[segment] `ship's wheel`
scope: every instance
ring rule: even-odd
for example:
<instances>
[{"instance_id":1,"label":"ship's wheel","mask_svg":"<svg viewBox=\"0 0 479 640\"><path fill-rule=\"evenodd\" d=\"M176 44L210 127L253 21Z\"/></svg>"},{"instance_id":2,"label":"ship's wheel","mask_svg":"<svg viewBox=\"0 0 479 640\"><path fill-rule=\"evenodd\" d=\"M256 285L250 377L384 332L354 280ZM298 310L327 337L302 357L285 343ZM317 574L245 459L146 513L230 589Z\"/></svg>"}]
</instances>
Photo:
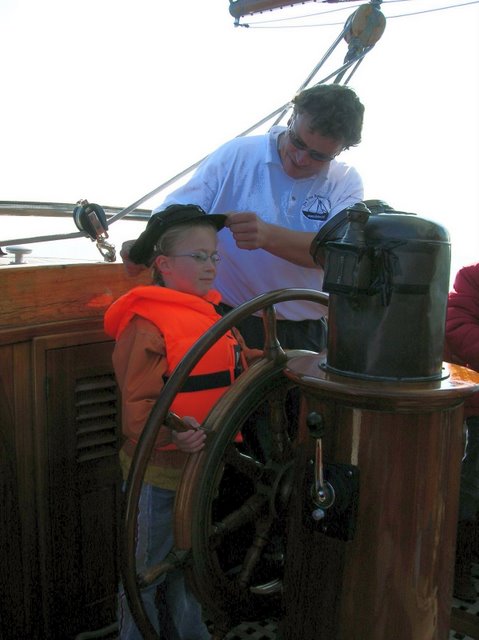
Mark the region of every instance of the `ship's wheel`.
<instances>
[{"instance_id":1,"label":"ship's wheel","mask_svg":"<svg viewBox=\"0 0 479 640\"><path fill-rule=\"evenodd\" d=\"M158 638L144 611L140 596L135 559L135 534L139 495L145 471L159 428L168 418L168 410L178 390L200 358L224 333L248 316L262 309L265 329L264 356L240 376L210 412L202 426L208 433L206 444L202 451L189 457L176 496L174 525L175 546L167 560L140 580L151 581L161 573L179 564L184 567L189 583L214 625L214 638L222 638L229 629L240 621L260 619L280 614L287 513L295 460L295 430L297 418L286 406L294 392L292 382L282 374L289 359L306 353L302 351L284 351L277 338L274 304L288 300L309 300L327 306L327 295L312 290L288 289L264 294L234 310L221 320L191 348L168 381L145 426L134 457L127 486L124 535L123 580L132 612L145 638ZM237 436L247 423L265 433L261 443L251 447L247 441L239 442Z\"/></svg>"}]
</instances>

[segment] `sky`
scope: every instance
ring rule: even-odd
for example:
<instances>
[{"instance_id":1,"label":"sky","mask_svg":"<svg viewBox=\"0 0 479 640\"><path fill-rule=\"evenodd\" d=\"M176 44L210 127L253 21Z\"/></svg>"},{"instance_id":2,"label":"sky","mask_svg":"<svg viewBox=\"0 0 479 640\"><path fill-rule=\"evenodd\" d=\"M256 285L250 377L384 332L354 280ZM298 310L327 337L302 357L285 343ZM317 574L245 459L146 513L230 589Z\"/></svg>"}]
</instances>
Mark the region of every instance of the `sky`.
<instances>
[{"instance_id":1,"label":"sky","mask_svg":"<svg viewBox=\"0 0 479 640\"><path fill-rule=\"evenodd\" d=\"M345 21L361 3L328 4L311 2L241 20L250 27L235 26L227 0L0 0L0 71L2 94L0 105L0 200L75 202L81 198L106 206L128 207L190 165L289 102L339 34ZM367 108L361 145L344 153L342 158L355 165L363 177L366 198L381 198L397 210L412 212L445 226L451 237L453 274L463 264L479 260L479 2L471 0L384 0L380 6L387 19L385 33L349 80ZM314 78L317 83L334 71L347 52L343 42ZM0 236L11 238L26 234L12 229L0 218ZM148 209L162 202L166 190L141 205ZM32 233L47 233L44 226L38 231L29 223ZM66 221L69 231L76 231L71 220ZM272 120L257 131L266 131Z\"/></svg>"}]
</instances>

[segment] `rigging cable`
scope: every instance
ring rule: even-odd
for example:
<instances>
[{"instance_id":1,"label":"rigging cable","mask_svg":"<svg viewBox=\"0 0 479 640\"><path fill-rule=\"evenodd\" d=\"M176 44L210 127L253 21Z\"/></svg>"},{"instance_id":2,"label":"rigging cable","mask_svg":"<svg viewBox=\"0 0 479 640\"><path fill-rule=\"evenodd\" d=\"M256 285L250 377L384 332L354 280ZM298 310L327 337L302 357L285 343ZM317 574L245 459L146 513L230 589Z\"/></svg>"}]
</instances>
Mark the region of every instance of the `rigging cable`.
<instances>
[{"instance_id":1,"label":"rigging cable","mask_svg":"<svg viewBox=\"0 0 479 640\"><path fill-rule=\"evenodd\" d=\"M152 197L190 173L192 171L196 169L207 156L205 156L156 188L119 213L108 220L110 224L117 220L126 216ZM288 102L272 112L256 123L236 136L241 137L247 135L270 120L279 115L281 116L276 122L280 121L289 108L291 103ZM477 4L479 0L471 0L471 1L439 8L432 9L418 12L419 13L449 9L472 4ZM300 90L306 86L314 76L322 64L322 60L310 74L307 79L301 86ZM357 60L353 60L347 65L346 69L356 62L356 66L348 78L346 84L364 57L365 53L357 58ZM344 68L344 64L343 67L321 81L323 83L330 79L336 73L340 73ZM406 0L382 0L383 5ZM348 7L342 7L337 9L332 9L322 13L329 13L335 11L344 10ZM338 41L331 46L336 46L339 41L344 35L345 25ZM403 17L407 15L414 15L414 13L395 16L389 16L388 19L392 17ZM328 56L328 51L323 58L323 62ZM344 24L338 22L335 26ZM315 25L318 26L330 26L328 25Z\"/></svg>"},{"instance_id":2,"label":"rigging cable","mask_svg":"<svg viewBox=\"0 0 479 640\"><path fill-rule=\"evenodd\" d=\"M125 217L140 207L143 203L195 170L207 156L205 156L163 183L127 207L108 219L109 224ZM272 29L322 27L327 26L344 26L341 34L302 84L299 91L306 87L330 54L332 50L340 41L346 30L344 23L329 23L325 24L307 25L273 26L269 27L253 26L253 28L268 28ZM275 123L276 125L284 116L292 104L288 101L253 125L235 137L242 137L247 135L272 119L279 116ZM33 238L23 238L5 241L9 244L27 243L76 238L89 235L81 231L75 233L50 235ZM342 74L354 64L356 65L344 83L347 83L370 48L346 62L338 69L316 84L325 83L337 74ZM456 8L479 3L479 0L472 0L465 2L386 17L389 19L404 17ZM345 10L352 7L349 6L302 16L302 18ZM382 0L383 5L410 0ZM358 6L367 6L359 3ZM286 20L282 18L276 21ZM274 22L270 20L264 22Z\"/></svg>"},{"instance_id":3,"label":"rigging cable","mask_svg":"<svg viewBox=\"0 0 479 640\"><path fill-rule=\"evenodd\" d=\"M195 170L207 156L205 156L163 183L127 207L108 219L108 225L112 224L117 220L124 218L154 196ZM357 51L345 59L342 66L331 73L316 84L324 83L336 76L338 83L345 71L356 65L350 74L348 81L366 54L373 47L364 47L362 51ZM345 23L338 23L343 27L339 35L321 60L300 86L299 91L309 85L313 78L343 38L347 40L346 36L350 30L351 20L356 14L358 10L357 8ZM253 125L235 137L242 137L247 135L271 120L277 117L273 125L280 122L291 107L291 101L288 101ZM87 232L82 231L76 233L53 235L47 237L27 239L25 238L8 241L9 244L25 244L42 240L51 240L77 238L82 236L91 237ZM371 0L369 7L380 4L382 0Z\"/></svg>"},{"instance_id":4,"label":"rigging cable","mask_svg":"<svg viewBox=\"0 0 479 640\"><path fill-rule=\"evenodd\" d=\"M396 15L397 16L390 16L390 18L408 17L410 16L439 11L448 9L452 9L468 5L477 4L479 0L473 0L457 4L440 7L408 13Z\"/></svg>"},{"instance_id":5,"label":"rigging cable","mask_svg":"<svg viewBox=\"0 0 479 640\"><path fill-rule=\"evenodd\" d=\"M246 25L250 28L257 29L295 29L312 28L334 26L341 26L341 22L324 23L320 24L289 25L267 26L267 24L272 22L302 19L314 16L319 16L336 11L343 10L347 7L323 12L317 12L294 17L260 21ZM463 2L444 6L421 10L400 14L387 16L388 20L396 18L408 17L417 15L458 8L479 3L479 0L470 0L467 2ZM383 4L389 4L395 2L402 2L411 0L383 0Z\"/></svg>"}]
</instances>

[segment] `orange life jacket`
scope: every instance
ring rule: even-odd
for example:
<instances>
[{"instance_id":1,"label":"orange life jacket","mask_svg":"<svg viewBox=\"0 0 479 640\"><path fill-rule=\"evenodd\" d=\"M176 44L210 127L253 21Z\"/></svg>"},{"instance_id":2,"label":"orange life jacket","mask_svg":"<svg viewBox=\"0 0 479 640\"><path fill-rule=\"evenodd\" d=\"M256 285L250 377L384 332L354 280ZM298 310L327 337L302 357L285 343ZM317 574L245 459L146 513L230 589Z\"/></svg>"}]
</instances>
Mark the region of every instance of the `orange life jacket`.
<instances>
[{"instance_id":1,"label":"orange life jacket","mask_svg":"<svg viewBox=\"0 0 479 640\"><path fill-rule=\"evenodd\" d=\"M210 290L205 298L158 286L151 285L136 287L113 303L105 313L104 326L107 334L117 339L135 314L150 321L157 326L164 338L168 364L167 377L169 377L177 365L193 344L221 318L214 306L222 300L218 291ZM229 330L210 348L193 369L187 381L172 403L170 410L182 417L186 415L193 416L201 423L212 407L232 383L240 371L239 365L240 346Z\"/></svg>"}]
</instances>

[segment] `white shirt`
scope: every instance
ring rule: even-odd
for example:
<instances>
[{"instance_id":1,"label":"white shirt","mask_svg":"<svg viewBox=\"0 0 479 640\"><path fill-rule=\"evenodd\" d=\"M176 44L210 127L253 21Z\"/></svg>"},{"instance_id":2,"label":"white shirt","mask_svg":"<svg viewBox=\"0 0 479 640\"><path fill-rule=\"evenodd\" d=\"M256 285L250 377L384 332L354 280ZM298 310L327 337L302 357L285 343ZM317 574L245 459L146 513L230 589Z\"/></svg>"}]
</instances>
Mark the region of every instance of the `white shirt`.
<instances>
[{"instance_id":1,"label":"white shirt","mask_svg":"<svg viewBox=\"0 0 479 640\"><path fill-rule=\"evenodd\" d=\"M279 134L285 131L285 127L273 127L267 135L235 138L223 145L202 162L188 183L171 193L162 205L153 211L158 212L171 204L197 204L208 213L222 213L236 211L254 212L266 222L299 231L316 232L336 214L363 199L362 181L357 171L345 163L333 160L316 176L304 179L292 179L284 172L277 148ZM323 273L321 267L311 268L301 267L260 249L249 251L238 249L229 229L223 229L219 234L218 251L223 259L219 263L215 286L220 292L225 303L235 307L262 293L285 288L295 287L321 290ZM326 313L324 307L309 301L292 301L275 305L277 317L281 319L299 320L320 318Z\"/></svg>"}]
</instances>

